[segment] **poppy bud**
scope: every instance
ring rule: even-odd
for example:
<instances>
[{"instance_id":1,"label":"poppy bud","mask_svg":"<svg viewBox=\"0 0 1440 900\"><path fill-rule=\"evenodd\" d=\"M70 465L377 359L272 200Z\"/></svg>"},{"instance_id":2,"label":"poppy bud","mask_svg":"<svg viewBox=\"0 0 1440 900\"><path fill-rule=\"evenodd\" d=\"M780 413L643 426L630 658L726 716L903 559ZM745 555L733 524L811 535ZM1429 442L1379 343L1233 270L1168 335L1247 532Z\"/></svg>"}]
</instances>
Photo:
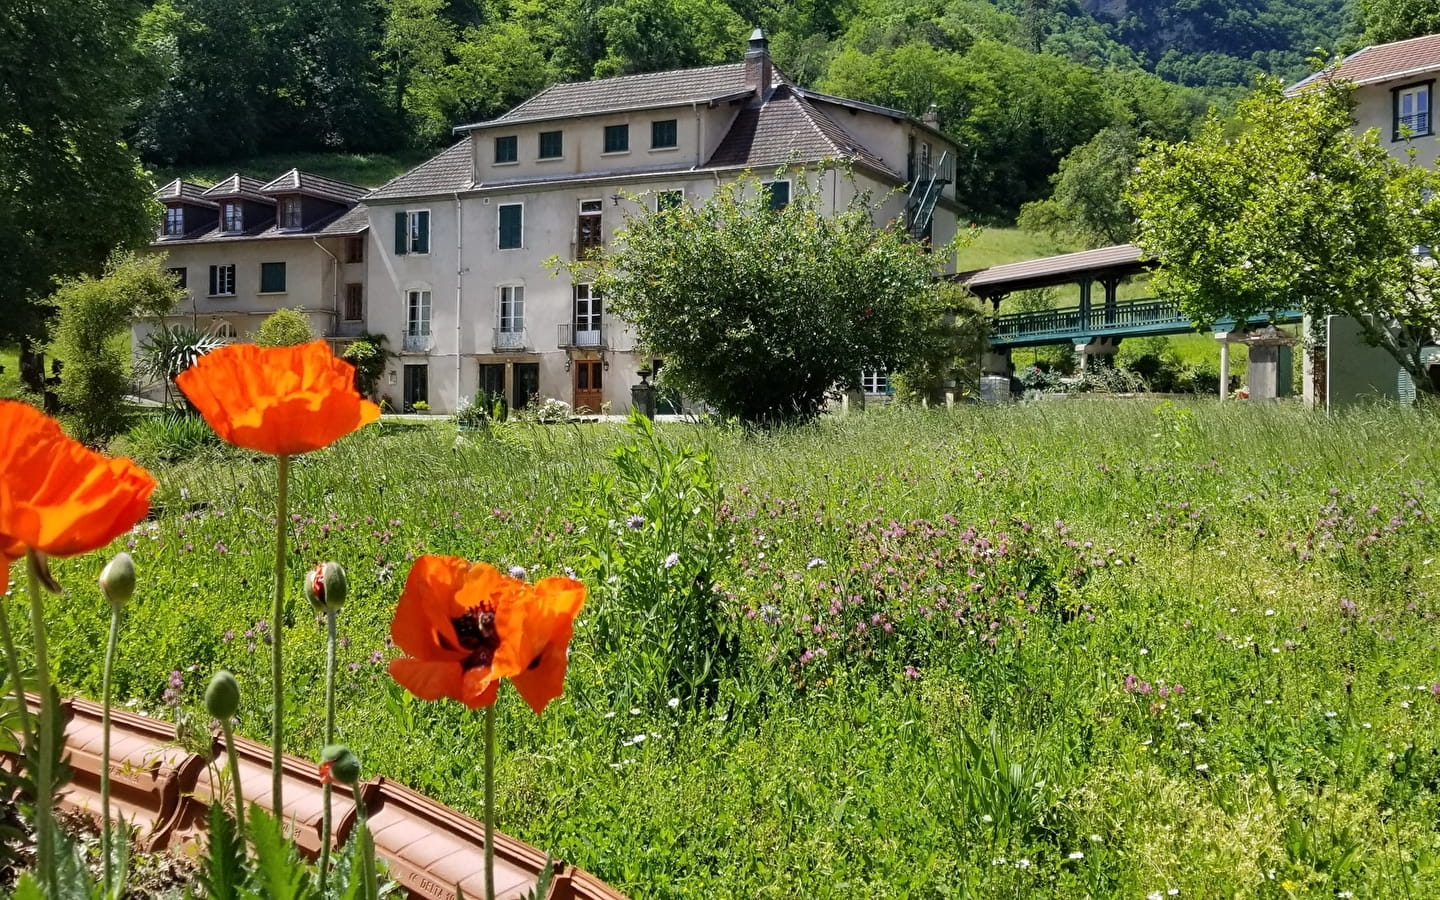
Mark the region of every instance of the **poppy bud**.
<instances>
[{"instance_id":1,"label":"poppy bud","mask_svg":"<svg viewBox=\"0 0 1440 900\"><path fill-rule=\"evenodd\" d=\"M132 557L127 552L120 552L103 569L99 578L99 584L106 599L112 607L117 610L124 607L132 597L136 581L136 572Z\"/></svg>"},{"instance_id":2,"label":"poppy bud","mask_svg":"<svg viewBox=\"0 0 1440 900\"><path fill-rule=\"evenodd\" d=\"M348 590L348 580L342 566L334 561L317 564L305 577L304 590L305 594L317 611L338 611L344 603Z\"/></svg>"},{"instance_id":3,"label":"poppy bud","mask_svg":"<svg viewBox=\"0 0 1440 900\"><path fill-rule=\"evenodd\" d=\"M238 683L232 674L225 670L220 670L213 675L205 694L206 708L211 715L223 721L228 720L233 717L238 709L240 698Z\"/></svg>"},{"instance_id":4,"label":"poppy bud","mask_svg":"<svg viewBox=\"0 0 1440 900\"><path fill-rule=\"evenodd\" d=\"M323 749L320 770L322 782L327 784L336 782L346 785L353 785L359 780L361 768L360 759L345 745L328 745Z\"/></svg>"}]
</instances>

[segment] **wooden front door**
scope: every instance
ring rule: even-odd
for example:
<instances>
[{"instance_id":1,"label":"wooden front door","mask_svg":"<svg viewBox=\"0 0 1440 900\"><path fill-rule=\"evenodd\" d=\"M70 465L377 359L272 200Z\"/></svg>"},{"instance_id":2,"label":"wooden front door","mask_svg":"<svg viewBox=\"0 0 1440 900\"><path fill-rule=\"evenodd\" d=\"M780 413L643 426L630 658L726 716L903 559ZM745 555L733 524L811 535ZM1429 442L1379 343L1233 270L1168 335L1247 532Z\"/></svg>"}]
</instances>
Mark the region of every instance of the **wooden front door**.
<instances>
[{"instance_id":1,"label":"wooden front door","mask_svg":"<svg viewBox=\"0 0 1440 900\"><path fill-rule=\"evenodd\" d=\"M600 360L577 360L574 364L574 410L578 413L583 410L592 413L599 413L603 399L603 367Z\"/></svg>"}]
</instances>

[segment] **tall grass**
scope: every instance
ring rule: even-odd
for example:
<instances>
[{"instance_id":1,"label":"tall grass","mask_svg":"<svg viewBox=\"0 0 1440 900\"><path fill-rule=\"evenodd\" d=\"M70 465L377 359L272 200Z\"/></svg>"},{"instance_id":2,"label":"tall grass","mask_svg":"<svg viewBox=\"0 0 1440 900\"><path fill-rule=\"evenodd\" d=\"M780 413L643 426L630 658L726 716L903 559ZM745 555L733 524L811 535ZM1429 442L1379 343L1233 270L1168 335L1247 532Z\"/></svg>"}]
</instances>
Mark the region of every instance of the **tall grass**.
<instances>
[{"instance_id":1,"label":"tall grass","mask_svg":"<svg viewBox=\"0 0 1440 900\"><path fill-rule=\"evenodd\" d=\"M1372 406L1328 417L1285 405L1087 401L926 411L892 408L767 434L679 425L661 429L663 441L710 454L723 496L714 534L722 549L707 573L739 653L713 694L635 698L625 653L598 641L599 606L578 621L566 696L538 719L502 698L499 816L520 835L639 897L1170 896L1433 896L1440 888L1437 787L1440 783L1436 482L1436 413ZM377 770L473 812L480 802L475 754L455 750L478 736L479 721L452 706L417 703L387 682L385 633L410 558L422 552L456 553L541 574L577 567L600 546L593 531L629 508L598 492L613 450L636 439L623 426L528 426L462 434L446 426L371 429L300 461L294 470L294 563L340 559L350 570L353 594L342 615L340 734ZM196 705L202 674L221 664L252 682L264 676L266 631L264 544L270 461L240 457L187 462L162 470L158 518L131 537L143 580L116 675L117 690L161 716L172 669L183 673L182 705ZM84 691L99 687L94 647L105 625L89 559L56 563L73 599L52 609L61 679ZM287 615L292 752L318 751L322 630L297 592ZM263 737L264 709L242 709L241 730ZM654 568L673 548L657 544L630 557ZM687 516L660 502L648 516Z\"/></svg>"}]
</instances>

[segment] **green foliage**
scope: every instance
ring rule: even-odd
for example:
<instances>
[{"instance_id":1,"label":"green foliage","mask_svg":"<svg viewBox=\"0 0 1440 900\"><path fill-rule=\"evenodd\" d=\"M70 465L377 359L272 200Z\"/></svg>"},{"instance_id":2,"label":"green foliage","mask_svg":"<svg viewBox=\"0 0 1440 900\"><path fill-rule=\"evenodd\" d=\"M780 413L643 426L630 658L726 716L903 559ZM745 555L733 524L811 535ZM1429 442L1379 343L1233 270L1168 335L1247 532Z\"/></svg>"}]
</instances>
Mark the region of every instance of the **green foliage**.
<instances>
[{"instance_id":1,"label":"green foliage","mask_svg":"<svg viewBox=\"0 0 1440 900\"><path fill-rule=\"evenodd\" d=\"M802 173L795 175L791 202L781 211L772 210L757 182L746 178L720 187L702 204L627 217L625 228L602 254L573 268L592 273L597 287L616 313L635 324L642 344L665 358L666 380L688 396L707 401L721 413L755 425L808 420L820 414L835 387L853 384L865 368L897 371L932 352L936 341L949 339L933 326L945 311L943 289L931 278L947 250L931 255L895 228L875 229L868 197L860 193L844 208L831 210Z\"/></svg>"},{"instance_id":2,"label":"green foliage","mask_svg":"<svg viewBox=\"0 0 1440 900\"><path fill-rule=\"evenodd\" d=\"M280 308L262 321L254 336L254 342L263 347L278 347L299 345L313 340L315 336L310 326L308 318L302 310L291 308Z\"/></svg>"},{"instance_id":3,"label":"green foliage","mask_svg":"<svg viewBox=\"0 0 1440 900\"><path fill-rule=\"evenodd\" d=\"M221 443L218 437L202 418L182 412L169 412L163 415L139 418L124 435L124 452L144 465L176 462L193 458L206 451L220 448Z\"/></svg>"},{"instance_id":4,"label":"green foliage","mask_svg":"<svg viewBox=\"0 0 1440 900\"><path fill-rule=\"evenodd\" d=\"M57 395L68 413L68 423L75 438L90 444L102 444L125 429L123 398L129 389L127 332L133 319L140 317L160 317L169 312L184 295L164 266L162 257L119 253L110 259L102 277L83 276L62 283L51 299L59 314L51 352L65 364Z\"/></svg>"},{"instance_id":5,"label":"green foliage","mask_svg":"<svg viewBox=\"0 0 1440 900\"><path fill-rule=\"evenodd\" d=\"M224 341L215 335L183 324L167 325L162 322L141 340L136 364L139 377L164 382L166 402L170 400L174 379L197 361L199 357L223 345ZM181 396L176 388L176 396Z\"/></svg>"},{"instance_id":6,"label":"green foliage","mask_svg":"<svg viewBox=\"0 0 1440 900\"><path fill-rule=\"evenodd\" d=\"M604 37L607 53L595 66L595 78L679 68L686 68L728 61L743 47L749 28L724 0L617 0L599 7L595 23Z\"/></svg>"},{"instance_id":7,"label":"green foliage","mask_svg":"<svg viewBox=\"0 0 1440 900\"><path fill-rule=\"evenodd\" d=\"M1377 134L1352 135L1350 88L1323 79L1313 87L1287 99L1276 81L1265 84L1238 108L1234 129L1213 116L1191 143L1148 145L1128 198L1139 214L1136 242L1160 265L1154 283L1158 294L1175 299L1185 313L1202 322L1296 308L1316 318L1339 312L1357 320L1367 341L1388 351L1423 390L1431 389L1418 354L1440 323L1435 297L1440 284L1440 270L1414 248L1440 245L1440 182L1430 170L1397 161L1380 145Z\"/></svg>"},{"instance_id":8,"label":"green foliage","mask_svg":"<svg viewBox=\"0 0 1440 900\"><path fill-rule=\"evenodd\" d=\"M1090 248L1125 243L1130 239L1135 216L1123 196L1136 161L1136 139L1129 127L1113 126L1101 130L1090 141L1077 147L1060 162L1059 170L1051 179L1053 193L1049 199L1025 204L1016 223L1028 230L1049 232L1058 239L1071 239Z\"/></svg>"},{"instance_id":9,"label":"green foliage","mask_svg":"<svg viewBox=\"0 0 1440 900\"><path fill-rule=\"evenodd\" d=\"M0 244L6 248L0 263L0 343L43 341L53 309L43 301L58 279L99 274L115 248L134 249L151 239L157 208L150 195L152 189L135 156L119 139L143 87L147 71L134 46L142 4L133 0L60 0L52 4L16 6L5 11L6 27L0 31L0 60L44 60L43 66L7 68L0 79L0 186Z\"/></svg>"},{"instance_id":10,"label":"green foliage","mask_svg":"<svg viewBox=\"0 0 1440 900\"><path fill-rule=\"evenodd\" d=\"M694 446L669 446L645 417L633 413L627 426L635 438L608 453L613 470L593 475L591 489L575 511L594 537L592 554L579 566L584 580L591 584L596 647L612 659L619 675L614 688L625 703L660 703L675 696L688 708L715 703L721 681L734 673L740 645L715 588L715 573L721 563L726 538L719 516L724 493L715 479L713 458Z\"/></svg>"},{"instance_id":11,"label":"green foliage","mask_svg":"<svg viewBox=\"0 0 1440 900\"><path fill-rule=\"evenodd\" d=\"M357 390L364 396L373 397L378 389L386 367L386 362L391 355L383 349L387 339L385 335L364 333L343 350L342 357L356 367Z\"/></svg>"},{"instance_id":12,"label":"green foliage","mask_svg":"<svg viewBox=\"0 0 1440 900\"><path fill-rule=\"evenodd\" d=\"M1365 39L1371 43L1386 43L1440 32L1440 5L1433 0L1361 0L1359 5L1365 32Z\"/></svg>"}]
</instances>

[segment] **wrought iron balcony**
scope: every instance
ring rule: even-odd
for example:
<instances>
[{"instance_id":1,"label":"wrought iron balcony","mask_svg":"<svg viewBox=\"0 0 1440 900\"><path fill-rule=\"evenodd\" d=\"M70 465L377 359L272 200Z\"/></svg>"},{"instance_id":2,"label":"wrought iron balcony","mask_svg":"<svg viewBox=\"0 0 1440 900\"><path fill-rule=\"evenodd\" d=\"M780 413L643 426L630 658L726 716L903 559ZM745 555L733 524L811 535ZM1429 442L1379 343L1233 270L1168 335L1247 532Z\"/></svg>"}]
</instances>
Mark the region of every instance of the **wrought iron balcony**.
<instances>
[{"instance_id":1,"label":"wrought iron balcony","mask_svg":"<svg viewBox=\"0 0 1440 900\"><path fill-rule=\"evenodd\" d=\"M562 324L558 326L557 346L561 348L608 348L608 329L604 325L594 326L584 326L576 324Z\"/></svg>"},{"instance_id":2,"label":"wrought iron balcony","mask_svg":"<svg viewBox=\"0 0 1440 900\"><path fill-rule=\"evenodd\" d=\"M493 332L492 341L492 352L524 350L530 348L527 334L523 328L518 330L506 330L497 327Z\"/></svg>"},{"instance_id":3,"label":"wrought iron balcony","mask_svg":"<svg viewBox=\"0 0 1440 900\"><path fill-rule=\"evenodd\" d=\"M420 334L415 334L407 333L403 336L402 345L403 351L412 352L428 352L432 347L432 335L428 333Z\"/></svg>"}]
</instances>

